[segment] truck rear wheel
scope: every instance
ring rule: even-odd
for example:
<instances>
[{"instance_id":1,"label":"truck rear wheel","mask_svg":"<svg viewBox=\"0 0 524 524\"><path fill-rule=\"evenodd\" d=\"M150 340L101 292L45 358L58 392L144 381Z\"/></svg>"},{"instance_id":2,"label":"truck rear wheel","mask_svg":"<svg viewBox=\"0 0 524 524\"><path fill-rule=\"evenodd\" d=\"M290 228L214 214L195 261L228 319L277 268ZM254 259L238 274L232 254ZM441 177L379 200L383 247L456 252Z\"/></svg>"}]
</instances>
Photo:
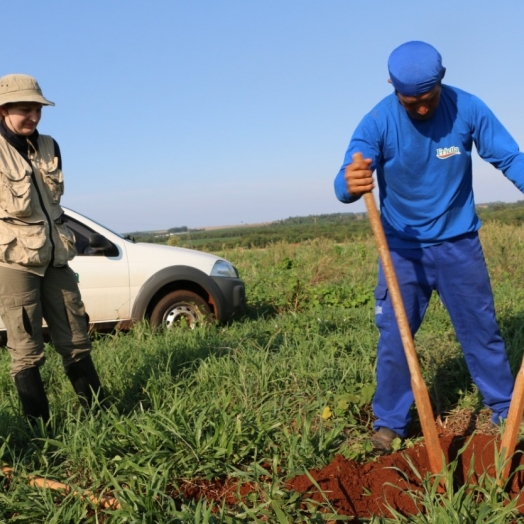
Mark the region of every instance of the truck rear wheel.
<instances>
[{"instance_id":1,"label":"truck rear wheel","mask_svg":"<svg viewBox=\"0 0 524 524\"><path fill-rule=\"evenodd\" d=\"M178 290L170 293L160 300L153 310L150 319L150 323L152 327L164 327L169 329L184 324L192 329L198 325L204 323L212 317L211 309L204 299L194 292L183 290Z\"/></svg>"}]
</instances>

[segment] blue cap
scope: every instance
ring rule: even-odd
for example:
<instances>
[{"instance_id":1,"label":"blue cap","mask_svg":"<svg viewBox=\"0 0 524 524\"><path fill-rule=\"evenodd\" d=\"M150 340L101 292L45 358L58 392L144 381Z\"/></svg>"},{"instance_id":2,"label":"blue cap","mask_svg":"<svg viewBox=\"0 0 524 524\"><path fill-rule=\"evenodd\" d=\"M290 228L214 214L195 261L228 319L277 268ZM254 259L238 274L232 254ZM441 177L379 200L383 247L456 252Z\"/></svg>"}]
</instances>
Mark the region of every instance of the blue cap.
<instances>
[{"instance_id":1,"label":"blue cap","mask_svg":"<svg viewBox=\"0 0 524 524\"><path fill-rule=\"evenodd\" d=\"M445 69L442 65L441 56L439 52L432 46L422 41L411 41L401 45L394 50L391 54L388 61L388 69L391 82L396 91L402 95L407 96L417 96L429 91L441 80L445 73Z\"/></svg>"}]
</instances>

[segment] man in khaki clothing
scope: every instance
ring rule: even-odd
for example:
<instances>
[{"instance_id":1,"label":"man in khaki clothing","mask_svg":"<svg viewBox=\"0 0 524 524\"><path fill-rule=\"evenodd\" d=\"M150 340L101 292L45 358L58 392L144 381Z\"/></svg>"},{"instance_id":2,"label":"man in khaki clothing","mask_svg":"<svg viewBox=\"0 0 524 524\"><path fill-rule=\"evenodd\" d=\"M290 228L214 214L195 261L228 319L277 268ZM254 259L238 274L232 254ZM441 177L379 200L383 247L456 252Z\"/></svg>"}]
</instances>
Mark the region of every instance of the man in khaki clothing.
<instances>
[{"instance_id":1,"label":"man in khaki clothing","mask_svg":"<svg viewBox=\"0 0 524 524\"><path fill-rule=\"evenodd\" d=\"M63 222L60 200L64 190L60 151L56 142L49 136L40 135L36 129L41 117L42 106L55 104L45 99L36 80L28 75L12 74L0 77L0 314L6 327L11 361L11 373L19 395L25 415L31 418L40 417L46 422L49 418L49 406L39 369L44 363L42 324L45 318L55 350L62 356L65 371L84 406L90 406L96 397L100 401L103 395L99 379L90 355L91 344L87 331L87 320L75 275L67 263L76 253L73 234Z\"/></svg>"}]
</instances>

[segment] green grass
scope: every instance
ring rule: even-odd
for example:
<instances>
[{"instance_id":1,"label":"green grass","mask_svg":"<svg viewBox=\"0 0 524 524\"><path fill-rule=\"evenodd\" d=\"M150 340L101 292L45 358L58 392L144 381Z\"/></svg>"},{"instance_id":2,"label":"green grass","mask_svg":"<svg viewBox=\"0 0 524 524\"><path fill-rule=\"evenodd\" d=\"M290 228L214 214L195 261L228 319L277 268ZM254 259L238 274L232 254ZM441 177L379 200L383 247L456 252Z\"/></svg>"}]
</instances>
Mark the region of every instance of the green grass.
<instances>
[{"instance_id":1,"label":"green grass","mask_svg":"<svg viewBox=\"0 0 524 524\"><path fill-rule=\"evenodd\" d=\"M295 244L277 243L262 249L235 248L222 253L238 267L245 280L250 307L247 318L227 326L209 326L190 331L152 333L146 325L139 325L131 333L97 337L93 357L112 402L109 411L83 415L52 348L46 348L48 360L42 371L52 405L52 427L49 433L30 429L20 414L16 393L8 375L9 357L6 351L0 353L0 441L3 463L15 468L16 477L4 481L0 490L0 522L325 522L332 509L327 502L319 507L304 503L284 486L288 477L327 465L337 452L356 460L369 460L368 436L371 430L370 402L373 391L377 333L374 325L372 293L376 276L376 251L371 237L341 244L324 239ZM436 412L445 412L461 406L481 405L478 394L469 377L447 314L435 296L415 343ZM514 371L519 368L524 344L522 327L524 228L487 224L482 233L501 326ZM460 522L512 522L500 496L486 497L482 511L499 512L499 520L485 520L474 507L468 486L444 500L427 486L419 501L429 515L448 515L465 514ZM179 497L178 488L195 479L214 479L227 477L258 486L245 501L239 497L235 506ZM123 505L120 509L99 509L77 496L31 487L26 475L35 474L98 493L113 493ZM398 516L389 520L375 518L371 522L409 522ZM493 492L492 478L477 488Z\"/></svg>"}]
</instances>

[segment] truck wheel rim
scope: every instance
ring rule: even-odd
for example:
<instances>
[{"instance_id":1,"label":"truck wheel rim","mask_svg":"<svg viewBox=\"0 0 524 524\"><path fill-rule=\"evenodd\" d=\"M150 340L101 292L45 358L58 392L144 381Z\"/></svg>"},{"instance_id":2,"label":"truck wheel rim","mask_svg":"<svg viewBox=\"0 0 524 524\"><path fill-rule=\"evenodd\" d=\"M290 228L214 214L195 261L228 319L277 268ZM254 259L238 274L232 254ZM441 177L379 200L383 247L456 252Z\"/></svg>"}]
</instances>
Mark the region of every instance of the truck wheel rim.
<instances>
[{"instance_id":1,"label":"truck wheel rim","mask_svg":"<svg viewBox=\"0 0 524 524\"><path fill-rule=\"evenodd\" d=\"M172 309L166 314L164 322L166 327L170 328L179 323L182 318L185 318L190 328L193 329L196 325L200 319L200 315L198 315L194 308L186 305L181 305Z\"/></svg>"}]
</instances>

